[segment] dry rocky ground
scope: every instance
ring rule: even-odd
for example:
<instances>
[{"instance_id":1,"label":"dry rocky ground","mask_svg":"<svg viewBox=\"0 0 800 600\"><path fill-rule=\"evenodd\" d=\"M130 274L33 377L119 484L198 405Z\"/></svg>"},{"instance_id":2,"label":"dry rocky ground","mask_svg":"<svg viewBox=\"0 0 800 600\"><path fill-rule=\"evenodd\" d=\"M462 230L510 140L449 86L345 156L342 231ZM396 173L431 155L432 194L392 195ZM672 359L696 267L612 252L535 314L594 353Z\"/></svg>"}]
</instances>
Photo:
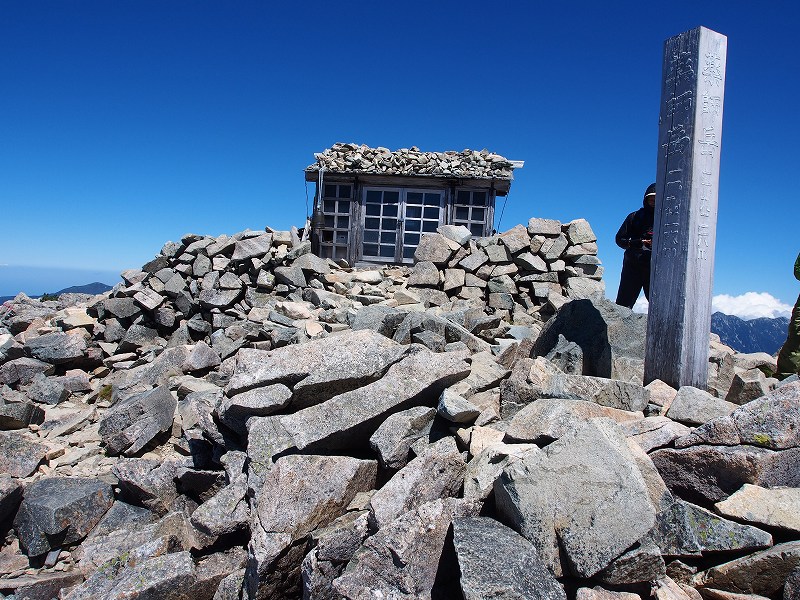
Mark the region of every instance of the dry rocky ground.
<instances>
[{"instance_id":1,"label":"dry rocky ground","mask_svg":"<svg viewBox=\"0 0 800 600\"><path fill-rule=\"evenodd\" d=\"M414 598L636 600L798 598L800 574L800 382L770 379L775 359L765 354L738 354L711 338L709 389L672 388L658 381L642 387L645 318L605 300L595 237L588 223L533 220L497 236L473 241L464 228L447 226L423 238L413 267L353 268L314 256L294 231L247 231L230 237L184 236L101 297L67 296L45 303L20 295L0 309L0 595L21 599L410 599Z\"/></svg>"}]
</instances>

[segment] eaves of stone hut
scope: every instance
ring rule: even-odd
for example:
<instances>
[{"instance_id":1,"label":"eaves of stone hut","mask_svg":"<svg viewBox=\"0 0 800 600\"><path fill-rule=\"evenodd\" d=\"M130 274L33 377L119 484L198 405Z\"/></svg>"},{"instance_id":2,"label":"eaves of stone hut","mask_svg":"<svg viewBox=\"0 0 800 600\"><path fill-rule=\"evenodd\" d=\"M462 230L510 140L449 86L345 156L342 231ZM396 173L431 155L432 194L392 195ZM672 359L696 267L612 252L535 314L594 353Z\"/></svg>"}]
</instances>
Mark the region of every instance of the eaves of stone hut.
<instances>
[{"instance_id":1,"label":"eaves of stone hut","mask_svg":"<svg viewBox=\"0 0 800 600\"><path fill-rule=\"evenodd\" d=\"M476 238L492 234L496 197L509 194L514 169L523 167L523 161L512 161L486 150L423 152L415 147L393 151L348 143L338 143L323 152L314 154L316 161L305 169L305 180L317 183L312 224L312 250L321 257L345 260L349 263L411 263L422 234L436 231L441 224L465 225Z\"/></svg>"}]
</instances>

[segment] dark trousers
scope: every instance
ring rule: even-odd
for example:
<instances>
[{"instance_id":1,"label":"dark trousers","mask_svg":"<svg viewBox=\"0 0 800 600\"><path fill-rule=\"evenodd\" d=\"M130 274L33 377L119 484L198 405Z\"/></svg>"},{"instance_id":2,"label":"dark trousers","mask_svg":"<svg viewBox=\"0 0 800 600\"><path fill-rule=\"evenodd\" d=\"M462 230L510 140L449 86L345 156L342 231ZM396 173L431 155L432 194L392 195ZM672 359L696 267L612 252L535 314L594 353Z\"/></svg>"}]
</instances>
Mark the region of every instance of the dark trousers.
<instances>
[{"instance_id":1,"label":"dark trousers","mask_svg":"<svg viewBox=\"0 0 800 600\"><path fill-rule=\"evenodd\" d=\"M640 291L644 290L645 297L649 300L650 271L650 262L637 259L637 257L625 257L622 270L619 288L616 300L617 305L625 306L629 308L633 307L639 295Z\"/></svg>"}]
</instances>

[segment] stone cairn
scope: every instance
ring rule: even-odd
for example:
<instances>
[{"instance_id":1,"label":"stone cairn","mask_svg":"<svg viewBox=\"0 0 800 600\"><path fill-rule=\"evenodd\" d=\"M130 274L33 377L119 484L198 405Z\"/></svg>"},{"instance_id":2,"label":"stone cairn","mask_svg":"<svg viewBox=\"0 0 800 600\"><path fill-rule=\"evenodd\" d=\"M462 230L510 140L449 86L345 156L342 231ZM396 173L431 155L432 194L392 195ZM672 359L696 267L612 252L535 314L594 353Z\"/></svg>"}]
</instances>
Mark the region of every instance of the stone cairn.
<instances>
[{"instance_id":1,"label":"stone cairn","mask_svg":"<svg viewBox=\"0 0 800 600\"><path fill-rule=\"evenodd\" d=\"M295 231L247 231L229 237L185 236L101 296L65 295L46 303L20 295L0 308L0 591L21 598L104 599L200 599L535 598L584 600L798 598L800 567L800 382L772 380L776 359L764 354L738 354L712 337L709 387L673 389L659 381L642 386L646 318L604 299L596 242L588 223L533 220L496 236L474 240L460 227L446 227L422 239L413 268L392 266L359 270L314 256Z\"/></svg>"},{"instance_id":2,"label":"stone cairn","mask_svg":"<svg viewBox=\"0 0 800 600\"><path fill-rule=\"evenodd\" d=\"M503 156L484 150L479 151L473 150L437 152L421 152L418 147L405 148L394 151L381 147L374 148L364 145L349 143L337 143L321 153L314 154L317 162L309 166L307 170L315 171L322 167L330 171L344 173L359 173L407 175L451 176L478 179L512 179L514 164Z\"/></svg>"}]
</instances>

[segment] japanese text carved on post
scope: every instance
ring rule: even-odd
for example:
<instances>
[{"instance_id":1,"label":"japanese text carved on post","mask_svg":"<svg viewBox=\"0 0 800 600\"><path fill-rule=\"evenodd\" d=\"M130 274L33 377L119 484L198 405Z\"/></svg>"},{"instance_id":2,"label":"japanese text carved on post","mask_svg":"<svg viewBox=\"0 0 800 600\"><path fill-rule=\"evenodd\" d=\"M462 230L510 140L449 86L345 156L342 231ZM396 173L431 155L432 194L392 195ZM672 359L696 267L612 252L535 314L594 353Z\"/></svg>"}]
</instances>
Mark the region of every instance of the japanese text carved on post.
<instances>
[{"instance_id":1,"label":"japanese text carved on post","mask_svg":"<svg viewBox=\"0 0 800 600\"><path fill-rule=\"evenodd\" d=\"M712 290L715 246L727 37L701 26L665 41L656 182L657 186L644 383L659 379L675 387L689 385L705 389L707 384Z\"/></svg>"}]
</instances>

